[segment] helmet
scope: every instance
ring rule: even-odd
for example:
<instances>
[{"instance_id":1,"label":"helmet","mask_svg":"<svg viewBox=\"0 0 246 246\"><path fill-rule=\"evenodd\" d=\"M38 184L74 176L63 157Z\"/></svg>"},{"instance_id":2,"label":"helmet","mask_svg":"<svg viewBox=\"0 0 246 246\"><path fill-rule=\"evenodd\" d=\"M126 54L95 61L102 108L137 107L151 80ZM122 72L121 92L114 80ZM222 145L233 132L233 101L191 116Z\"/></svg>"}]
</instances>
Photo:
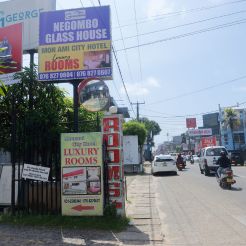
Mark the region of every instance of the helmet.
<instances>
[{"instance_id":1,"label":"helmet","mask_svg":"<svg viewBox=\"0 0 246 246\"><path fill-rule=\"evenodd\" d=\"M220 154L222 156L226 156L226 155L225 151L221 151Z\"/></svg>"}]
</instances>

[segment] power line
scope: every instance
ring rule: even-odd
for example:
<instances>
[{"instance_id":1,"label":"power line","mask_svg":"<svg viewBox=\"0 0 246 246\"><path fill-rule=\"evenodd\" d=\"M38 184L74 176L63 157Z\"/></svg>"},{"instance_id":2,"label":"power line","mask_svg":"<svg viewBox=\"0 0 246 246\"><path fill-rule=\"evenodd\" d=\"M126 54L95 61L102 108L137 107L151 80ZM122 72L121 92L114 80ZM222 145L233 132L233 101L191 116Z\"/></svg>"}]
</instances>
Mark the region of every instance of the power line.
<instances>
[{"instance_id":1,"label":"power line","mask_svg":"<svg viewBox=\"0 0 246 246\"><path fill-rule=\"evenodd\" d=\"M199 34L206 32L207 32L232 26L240 24L242 24L246 23L246 19L240 19L242 20L226 23L221 25L215 26L208 28L202 29L192 32L186 33L179 35L174 36L163 39L150 42L141 44L139 45L131 46L124 49L121 49L117 50L117 52L122 51L126 49L128 49L127 50L150 45L162 42L164 42L177 39L182 38Z\"/></svg>"},{"instance_id":2,"label":"power line","mask_svg":"<svg viewBox=\"0 0 246 246\"><path fill-rule=\"evenodd\" d=\"M136 35L125 37L124 36L124 40L134 38L141 36L143 36L166 31L182 27L193 25L201 23L208 21L213 20L230 16L238 14L245 13L246 11L246 10L242 10L242 11L235 12L219 16L212 17L210 18L204 19L197 21L187 23L180 25L175 26L162 29L149 32L143 33ZM113 42L122 41L122 39L121 39L117 39ZM138 44L139 46L139 43Z\"/></svg>"},{"instance_id":3,"label":"power line","mask_svg":"<svg viewBox=\"0 0 246 246\"><path fill-rule=\"evenodd\" d=\"M167 98L164 100L157 101L153 103L148 104L151 105L163 102L169 101L175 99L179 99L177 98L183 97L194 94L202 92L219 86L231 83L244 79L246 79L246 75L233 79L220 83L216 84L212 86L207 87L200 89L185 93L178 95L173 97Z\"/></svg>"},{"instance_id":4,"label":"power line","mask_svg":"<svg viewBox=\"0 0 246 246\"><path fill-rule=\"evenodd\" d=\"M136 0L134 0L134 14L136 25L137 38L137 42L138 46L140 44L139 41L139 33L137 21L136 8ZM139 61L140 75L140 81L142 81L142 70L141 59L140 50L138 47L138 57Z\"/></svg>"},{"instance_id":5,"label":"power line","mask_svg":"<svg viewBox=\"0 0 246 246\"><path fill-rule=\"evenodd\" d=\"M151 21L159 20L163 18L170 17L174 17L178 15L186 14L203 11L205 10L209 10L215 8L222 7L227 5L241 3L246 2L246 0L239 0L237 1L232 1L220 4L213 5L200 7L199 8L195 8L186 10L178 11L166 13L161 14L153 16L151 17L154 17L153 19L145 18L138 22L138 24L139 24ZM119 27L119 26L113 28L127 27L128 26L135 25L135 23L131 24L127 24ZM159 17L159 18L154 19L155 17Z\"/></svg>"},{"instance_id":6,"label":"power line","mask_svg":"<svg viewBox=\"0 0 246 246\"><path fill-rule=\"evenodd\" d=\"M123 86L128 99L129 103L134 114L136 116L135 112L132 106L130 98L128 94L124 80L122 74L119 64L116 54L114 47L112 46L113 53L115 58L116 62L118 68L122 83L123 83Z\"/></svg>"}]
</instances>

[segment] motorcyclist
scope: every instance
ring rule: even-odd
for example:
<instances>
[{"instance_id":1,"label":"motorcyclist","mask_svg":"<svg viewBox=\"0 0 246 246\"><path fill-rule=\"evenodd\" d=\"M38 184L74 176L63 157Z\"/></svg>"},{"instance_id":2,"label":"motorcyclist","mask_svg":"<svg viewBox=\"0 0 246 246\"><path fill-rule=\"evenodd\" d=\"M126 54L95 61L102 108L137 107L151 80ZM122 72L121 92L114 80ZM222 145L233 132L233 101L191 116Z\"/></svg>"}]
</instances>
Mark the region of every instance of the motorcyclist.
<instances>
[{"instance_id":1,"label":"motorcyclist","mask_svg":"<svg viewBox=\"0 0 246 246\"><path fill-rule=\"evenodd\" d=\"M227 168L231 168L231 164L230 160L227 156L225 151L221 151L220 153L220 157L218 159L216 163L219 165L219 169L218 167L217 172L218 177L220 177L223 169Z\"/></svg>"},{"instance_id":2,"label":"motorcyclist","mask_svg":"<svg viewBox=\"0 0 246 246\"><path fill-rule=\"evenodd\" d=\"M177 157L176 164L184 164L184 160L181 154L179 153Z\"/></svg>"}]
</instances>

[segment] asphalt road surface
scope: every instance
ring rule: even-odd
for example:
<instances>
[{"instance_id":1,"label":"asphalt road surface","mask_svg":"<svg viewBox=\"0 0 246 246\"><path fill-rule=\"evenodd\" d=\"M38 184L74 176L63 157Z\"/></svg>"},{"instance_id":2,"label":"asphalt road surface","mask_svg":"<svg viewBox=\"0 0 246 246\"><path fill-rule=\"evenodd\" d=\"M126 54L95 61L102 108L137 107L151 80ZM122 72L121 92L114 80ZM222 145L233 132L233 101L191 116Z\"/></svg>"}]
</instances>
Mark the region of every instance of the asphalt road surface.
<instances>
[{"instance_id":1,"label":"asphalt road surface","mask_svg":"<svg viewBox=\"0 0 246 246\"><path fill-rule=\"evenodd\" d=\"M201 175L197 163L193 165L188 164L186 170L179 172L177 176L169 175L161 175L153 177L154 186L157 193L157 202L162 224L162 229L165 235L165 245L207 245L211 246L222 245L233 245L235 246L242 245L246 246L246 166L242 166L233 167L233 169L237 183L233 185L232 190L224 190L220 188L214 175L208 177Z\"/></svg>"}]
</instances>

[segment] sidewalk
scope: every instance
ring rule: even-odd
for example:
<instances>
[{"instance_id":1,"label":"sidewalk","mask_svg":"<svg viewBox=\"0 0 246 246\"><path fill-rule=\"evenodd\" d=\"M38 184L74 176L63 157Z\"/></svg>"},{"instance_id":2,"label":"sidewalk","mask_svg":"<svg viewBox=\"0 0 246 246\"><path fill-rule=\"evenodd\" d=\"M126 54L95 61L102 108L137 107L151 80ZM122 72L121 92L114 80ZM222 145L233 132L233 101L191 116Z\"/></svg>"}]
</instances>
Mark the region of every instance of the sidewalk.
<instances>
[{"instance_id":1,"label":"sidewalk","mask_svg":"<svg viewBox=\"0 0 246 246\"><path fill-rule=\"evenodd\" d=\"M155 197L155 193L153 189L152 174L146 173L142 175L136 175L133 179L128 186L128 192L126 211L127 216L131 218L131 226L128 227L127 231L116 234L117 238L123 243L122 245L164 245L164 236L161 230L161 224L158 212L156 205ZM127 177L127 181L132 178L133 177Z\"/></svg>"},{"instance_id":2,"label":"sidewalk","mask_svg":"<svg viewBox=\"0 0 246 246\"><path fill-rule=\"evenodd\" d=\"M39 245L48 245L57 246L64 245L68 246L81 245L120 246L125 245L129 246L138 245L164 245L164 237L161 231L161 225L155 200L155 194L153 188L152 175L146 173L141 175L131 175L126 177L127 181L127 196L126 210L127 216L131 218L131 225L129 225L126 231L118 233L108 231L86 230L74 230L42 227L24 227L12 226L0 224L0 246Z\"/></svg>"}]
</instances>

